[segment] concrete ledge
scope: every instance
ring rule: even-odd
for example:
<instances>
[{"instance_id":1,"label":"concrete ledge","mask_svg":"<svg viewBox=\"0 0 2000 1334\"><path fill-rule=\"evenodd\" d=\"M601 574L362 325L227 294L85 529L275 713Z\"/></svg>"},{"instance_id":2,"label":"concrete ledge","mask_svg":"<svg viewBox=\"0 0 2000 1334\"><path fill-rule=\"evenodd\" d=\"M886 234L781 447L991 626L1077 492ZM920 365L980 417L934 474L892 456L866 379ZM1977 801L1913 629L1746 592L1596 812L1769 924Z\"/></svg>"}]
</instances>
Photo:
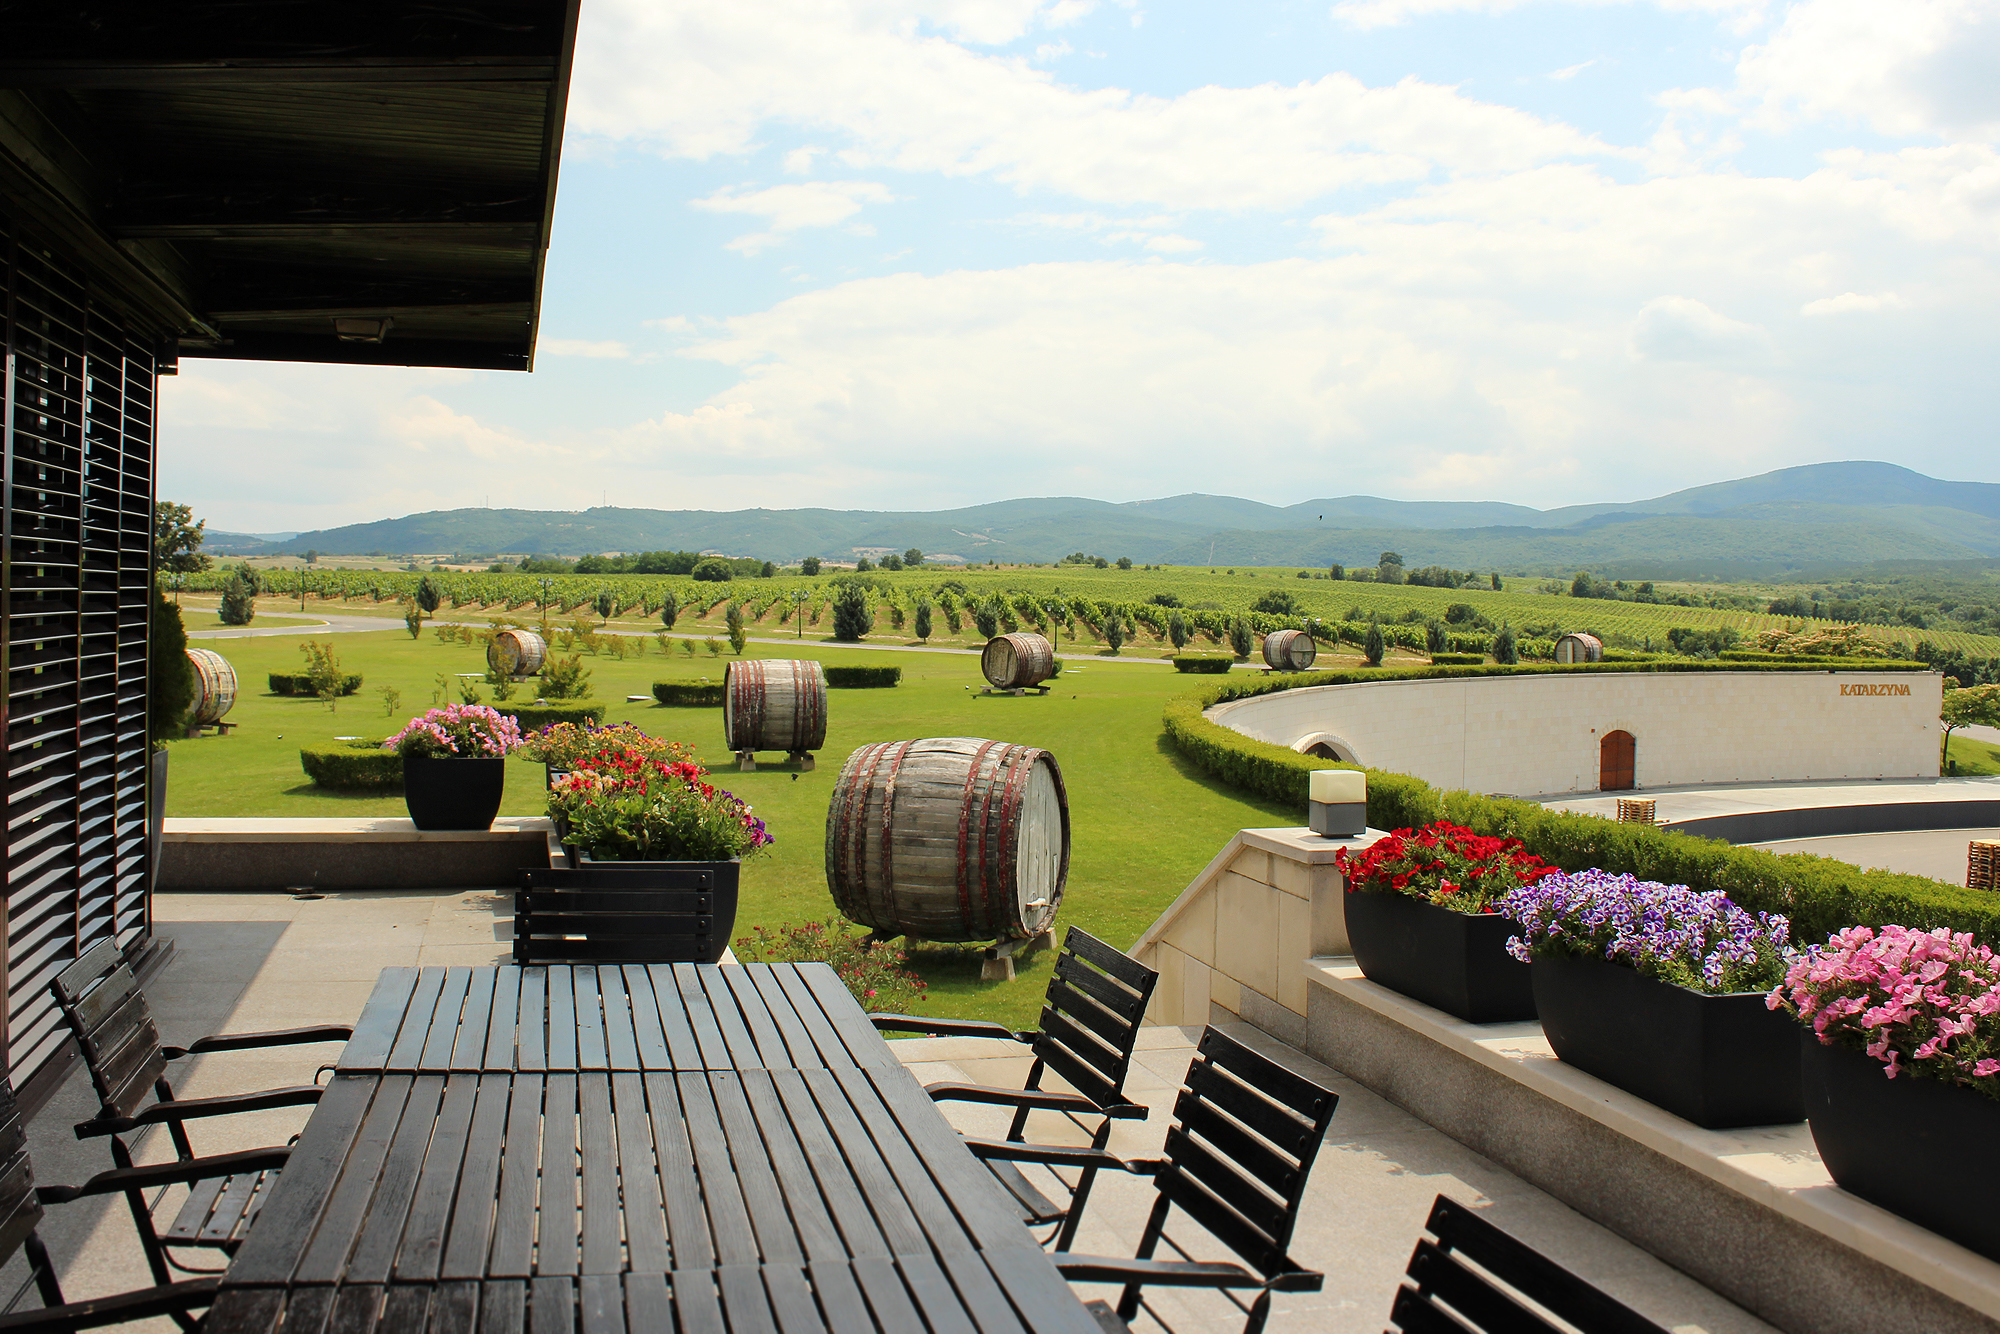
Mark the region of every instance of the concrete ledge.
<instances>
[{"instance_id":1,"label":"concrete ledge","mask_svg":"<svg viewBox=\"0 0 2000 1334\"><path fill-rule=\"evenodd\" d=\"M1778 1327L1803 1334L1937 1334L2000 1330L2000 1266L1832 1185L1805 1125L1705 1131L1555 1059L1537 1023L1469 1025L1365 980L1349 958L1306 960L1309 994L1304 1050Z\"/></svg>"},{"instance_id":2,"label":"concrete ledge","mask_svg":"<svg viewBox=\"0 0 2000 1334\"><path fill-rule=\"evenodd\" d=\"M483 831L421 831L407 818L294 819L290 818L167 819L158 890L269 889L277 888L368 889L515 887L521 869L550 867L554 843L552 826L545 817L501 817Z\"/></svg>"}]
</instances>

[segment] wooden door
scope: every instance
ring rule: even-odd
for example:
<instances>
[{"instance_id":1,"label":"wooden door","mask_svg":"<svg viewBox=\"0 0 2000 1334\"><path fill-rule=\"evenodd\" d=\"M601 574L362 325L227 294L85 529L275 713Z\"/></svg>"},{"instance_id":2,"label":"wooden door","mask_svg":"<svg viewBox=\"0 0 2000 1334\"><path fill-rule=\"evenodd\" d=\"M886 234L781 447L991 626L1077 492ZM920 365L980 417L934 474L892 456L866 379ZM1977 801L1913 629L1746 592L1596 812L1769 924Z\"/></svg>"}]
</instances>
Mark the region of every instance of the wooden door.
<instances>
[{"instance_id":1,"label":"wooden door","mask_svg":"<svg viewBox=\"0 0 2000 1334\"><path fill-rule=\"evenodd\" d=\"M1634 789L1635 739L1629 732L1617 730L1603 735L1600 744L1600 790L1607 791Z\"/></svg>"}]
</instances>

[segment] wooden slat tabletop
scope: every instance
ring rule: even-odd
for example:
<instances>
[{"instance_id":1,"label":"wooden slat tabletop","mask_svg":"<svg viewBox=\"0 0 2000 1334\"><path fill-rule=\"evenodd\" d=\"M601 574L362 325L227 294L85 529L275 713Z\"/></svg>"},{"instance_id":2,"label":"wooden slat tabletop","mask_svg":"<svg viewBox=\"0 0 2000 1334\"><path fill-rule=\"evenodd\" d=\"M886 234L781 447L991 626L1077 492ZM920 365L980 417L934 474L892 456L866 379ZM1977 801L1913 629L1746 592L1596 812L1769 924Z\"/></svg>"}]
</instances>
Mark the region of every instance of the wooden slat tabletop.
<instances>
[{"instance_id":1,"label":"wooden slat tabletop","mask_svg":"<svg viewBox=\"0 0 2000 1334\"><path fill-rule=\"evenodd\" d=\"M828 967L699 965L388 969L257 1224L232 1262L206 1327L212 1331L455 1331L936 1330L983 1334L1098 1328L1024 1228L993 1176L974 1159Z\"/></svg>"},{"instance_id":2,"label":"wooden slat tabletop","mask_svg":"<svg viewBox=\"0 0 2000 1334\"><path fill-rule=\"evenodd\" d=\"M470 1072L548 1072L887 1067L895 1059L837 976L825 965L682 965L497 966L385 970L335 1068L342 1073L431 1074Z\"/></svg>"}]
</instances>

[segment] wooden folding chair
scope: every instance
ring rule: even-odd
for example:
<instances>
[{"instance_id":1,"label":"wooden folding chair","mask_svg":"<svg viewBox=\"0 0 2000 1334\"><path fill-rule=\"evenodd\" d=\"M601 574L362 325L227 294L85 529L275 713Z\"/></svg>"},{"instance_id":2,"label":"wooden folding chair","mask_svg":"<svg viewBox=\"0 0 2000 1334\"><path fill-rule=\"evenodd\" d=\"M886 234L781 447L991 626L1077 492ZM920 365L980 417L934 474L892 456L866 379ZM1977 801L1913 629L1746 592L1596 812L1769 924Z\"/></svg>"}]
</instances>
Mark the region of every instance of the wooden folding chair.
<instances>
[{"instance_id":1,"label":"wooden folding chair","mask_svg":"<svg viewBox=\"0 0 2000 1334\"><path fill-rule=\"evenodd\" d=\"M163 1047L146 999L113 941L107 939L94 946L52 982L53 993L82 1053L100 1103L99 1116L76 1127L78 1138L108 1137L115 1165L122 1170L135 1166L126 1136L144 1127L164 1123L182 1164L196 1159L185 1125L189 1120L317 1103L322 1090L314 1084L202 1099L177 1099L165 1073L170 1062L188 1055L345 1040L353 1034L350 1026L318 1025L271 1032L204 1037L185 1047ZM166 1247L213 1247L232 1254L264 1200L276 1172L258 1172L190 1181L190 1196L159 1241Z\"/></svg>"},{"instance_id":2,"label":"wooden folding chair","mask_svg":"<svg viewBox=\"0 0 2000 1334\"><path fill-rule=\"evenodd\" d=\"M717 872L707 869L640 869L613 864L572 869L523 870L515 898L514 955L515 963L568 962L717 963L729 942L717 929L717 922L735 918L734 891L719 886Z\"/></svg>"},{"instance_id":3,"label":"wooden folding chair","mask_svg":"<svg viewBox=\"0 0 2000 1334\"><path fill-rule=\"evenodd\" d=\"M1333 1092L1284 1068L1213 1027L1205 1031L1174 1110L1163 1160L1124 1162L1100 1150L969 1139L973 1153L989 1160L1037 1161L1153 1175L1158 1193L1133 1259L1056 1252L1053 1259L1071 1281L1125 1283L1118 1307L1093 1302L1093 1311L1106 1329L1122 1329L1143 1307L1159 1321L1159 1313L1145 1303L1142 1290L1150 1285L1219 1289L1245 1315L1244 1334L1263 1330L1273 1292L1320 1291L1324 1275L1301 1267L1287 1252L1308 1177L1339 1099ZM1169 1216L1176 1208L1247 1264L1201 1262L1165 1232ZM1181 1260L1165 1261L1152 1258L1163 1241ZM1233 1294L1244 1289L1258 1294L1247 1305Z\"/></svg>"},{"instance_id":4,"label":"wooden folding chair","mask_svg":"<svg viewBox=\"0 0 2000 1334\"><path fill-rule=\"evenodd\" d=\"M0 1330L68 1331L167 1315L188 1330L198 1326L189 1313L211 1304L220 1280L212 1277L171 1282L165 1277L165 1265L144 1198L145 1191L173 1184L193 1184L214 1175L239 1176L282 1165L290 1150L267 1149L191 1161L106 1171L78 1187L34 1186L24 1127L9 1079L0 1075L0 1265L25 1248L30 1275L45 1308L0 1316ZM73 1303L66 1301L46 1247L37 1232L44 1205L115 1193L127 1196L158 1287Z\"/></svg>"},{"instance_id":5,"label":"wooden folding chair","mask_svg":"<svg viewBox=\"0 0 2000 1334\"><path fill-rule=\"evenodd\" d=\"M1037 1031L1015 1032L989 1021L961 1021L892 1014L871 1015L877 1030L1006 1039L1030 1045L1035 1057L1022 1091L943 1081L925 1087L934 1100L978 1102L1015 1108L1007 1140L1020 1143L1031 1110L1057 1110L1092 1137L1093 1148L1104 1149L1115 1119L1145 1119L1149 1109L1127 1097L1123 1088L1148 1003L1159 974L1079 928L1070 927L1056 960ZM1061 1223L1053 1242L1059 1249L1071 1243L1098 1169L1083 1168L1064 1205L1055 1204L1011 1162L996 1160L989 1163L1029 1224ZM1042 1080L1052 1074L1069 1084L1076 1094L1042 1090ZM1078 1118L1083 1115L1100 1119L1095 1129Z\"/></svg>"},{"instance_id":6,"label":"wooden folding chair","mask_svg":"<svg viewBox=\"0 0 2000 1334\"><path fill-rule=\"evenodd\" d=\"M1440 1193L1425 1225L1432 1237L1419 1239L1407 1270L1408 1280L1394 1297L1390 1320L1402 1334L1565 1334L1571 1327L1586 1334L1667 1334L1661 1328L1493 1225L1470 1208Z\"/></svg>"}]
</instances>

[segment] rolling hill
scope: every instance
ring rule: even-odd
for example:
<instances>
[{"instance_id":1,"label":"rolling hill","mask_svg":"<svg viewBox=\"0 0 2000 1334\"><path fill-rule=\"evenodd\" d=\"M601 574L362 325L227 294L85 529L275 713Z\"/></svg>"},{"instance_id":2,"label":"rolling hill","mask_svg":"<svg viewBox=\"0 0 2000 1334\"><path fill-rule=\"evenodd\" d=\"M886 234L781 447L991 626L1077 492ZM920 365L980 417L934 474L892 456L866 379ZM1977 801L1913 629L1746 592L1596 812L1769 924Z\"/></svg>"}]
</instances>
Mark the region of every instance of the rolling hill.
<instances>
[{"instance_id":1,"label":"rolling hill","mask_svg":"<svg viewBox=\"0 0 2000 1334\"><path fill-rule=\"evenodd\" d=\"M1024 498L935 512L828 510L669 511L605 507L576 512L460 508L306 533L261 547L262 552L441 554L538 553L557 555L666 549L712 550L791 563L808 555L850 559L857 550L918 548L971 561L1046 562L1077 550L1145 563L1310 566L1372 564L1382 550L1398 550L1408 564L1555 574L1586 567L1612 574L1673 568L1681 574L1765 575L1894 561L1956 561L2000 557L2000 484L1943 481L1883 462L1838 462L1797 467L1629 503L1572 506L1544 511L1496 502L1417 502L1362 496L1315 499L1284 507L1200 493L1123 504L1073 497Z\"/></svg>"}]
</instances>

